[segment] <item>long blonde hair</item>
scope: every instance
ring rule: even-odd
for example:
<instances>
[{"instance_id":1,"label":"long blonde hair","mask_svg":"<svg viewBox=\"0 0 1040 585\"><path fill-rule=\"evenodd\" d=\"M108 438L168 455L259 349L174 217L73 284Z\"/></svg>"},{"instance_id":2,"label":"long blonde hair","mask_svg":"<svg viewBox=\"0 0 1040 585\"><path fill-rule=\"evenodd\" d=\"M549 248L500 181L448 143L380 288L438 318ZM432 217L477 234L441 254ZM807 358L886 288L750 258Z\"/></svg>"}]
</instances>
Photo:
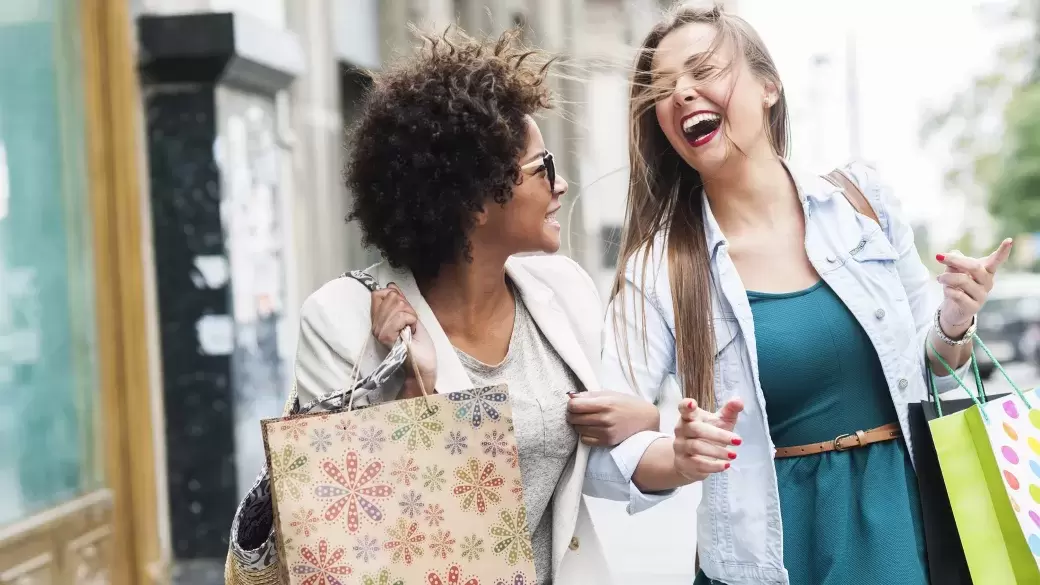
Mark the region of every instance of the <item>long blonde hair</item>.
<instances>
[{"instance_id":1,"label":"long blonde hair","mask_svg":"<svg viewBox=\"0 0 1040 585\"><path fill-rule=\"evenodd\" d=\"M616 340L628 364L628 372L635 383L627 337L622 326L626 319L625 272L631 261L642 266L642 274L635 276L637 286L644 291L652 245L657 234L663 230L667 235L667 258L675 320L675 341L678 377L685 397L695 399L702 408L714 409L714 368L715 348L711 299L712 277L703 216L702 180L700 174L683 160L670 144L657 121L654 104L674 91L674 87L655 87L652 72L653 57L661 41L670 33L687 24L702 23L713 26L718 31L709 53L728 43L735 48L734 55L742 55L752 72L761 79L776 84L780 97L768 112L769 136L774 152L784 157L789 149L788 108L776 67L760 36L747 22L717 6L710 8L679 6L649 32L641 46L632 79L630 101L630 180L625 223L621 241L618 269L611 295L614 305ZM644 356L647 348L645 312L641 311Z\"/></svg>"}]
</instances>

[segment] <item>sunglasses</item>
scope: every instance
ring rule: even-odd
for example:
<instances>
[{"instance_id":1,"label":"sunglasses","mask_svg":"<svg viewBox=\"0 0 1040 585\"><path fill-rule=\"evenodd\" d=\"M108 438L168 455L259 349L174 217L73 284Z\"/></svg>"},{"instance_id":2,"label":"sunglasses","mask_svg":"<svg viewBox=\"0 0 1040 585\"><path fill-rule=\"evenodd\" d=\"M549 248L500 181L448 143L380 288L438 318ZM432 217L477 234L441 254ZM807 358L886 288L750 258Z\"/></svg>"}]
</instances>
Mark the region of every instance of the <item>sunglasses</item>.
<instances>
[{"instance_id":1,"label":"sunglasses","mask_svg":"<svg viewBox=\"0 0 1040 585\"><path fill-rule=\"evenodd\" d=\"M542 155L540 160L537 159L531 162L525 164L520 167L521 171L532 175L541 172L544 168L551 190L555 190L555 183L556 173L553 154L546 150Z\"/></svg>"}]
</instances>

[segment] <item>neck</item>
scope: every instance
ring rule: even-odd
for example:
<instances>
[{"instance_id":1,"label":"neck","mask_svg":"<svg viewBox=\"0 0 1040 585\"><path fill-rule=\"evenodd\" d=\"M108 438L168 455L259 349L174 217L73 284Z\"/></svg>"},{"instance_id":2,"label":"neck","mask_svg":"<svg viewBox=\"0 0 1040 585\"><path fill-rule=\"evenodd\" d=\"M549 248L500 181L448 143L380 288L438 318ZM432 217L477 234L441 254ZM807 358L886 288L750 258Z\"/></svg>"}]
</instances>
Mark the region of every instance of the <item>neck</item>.
<instances>
[{"instance_id":1,"label":"neck","mask_svg":"<svg viewBox=\"0 0 1040 585\"><path fill-rule=\"evenodd\" d=\"M506 281L505 258L492 258L474 253L472 262L463 260L442 267L438 275L427 282L419 283L420 291L436 316L443 330L451 337L453 333L469 337L486 330L489 323L505 311L512 313L515 301Z\"/></svg>"},{"instance_id":2,"label":"neck","mask_svg":"<svg viewBox=\"0 0 1040 585\"><path fill-rule=\"evenodd\" d=\"M800 210L800 203L792 180L780 159L776 155L746 156L738 154L717 173L704 179L705 191L711 210L720 226L725 231L776 224L791 216L791 211Z\"/></svg>"}]
</instances>

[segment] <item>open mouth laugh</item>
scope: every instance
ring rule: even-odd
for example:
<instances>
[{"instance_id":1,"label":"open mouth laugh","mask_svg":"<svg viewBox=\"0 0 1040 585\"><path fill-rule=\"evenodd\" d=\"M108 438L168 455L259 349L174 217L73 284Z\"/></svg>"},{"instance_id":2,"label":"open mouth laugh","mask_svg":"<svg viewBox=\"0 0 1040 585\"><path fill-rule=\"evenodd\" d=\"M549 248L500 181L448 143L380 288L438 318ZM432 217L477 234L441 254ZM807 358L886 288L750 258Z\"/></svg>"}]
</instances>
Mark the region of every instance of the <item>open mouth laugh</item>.
<instances>
[{"instance_id":1,"label":"open mouth laugh","mask_svg":"<svg viewBox=\"0 0 1040 585\"><path fill-rule=\"evenodd\" d=\"M690 115L682 120L682 131L685 138L690 145L694 147L702 146L710 142L718 133L721 128L722 120L722 116L718 113L706 111L701 111Z\"/></svg>"}]
</instances>

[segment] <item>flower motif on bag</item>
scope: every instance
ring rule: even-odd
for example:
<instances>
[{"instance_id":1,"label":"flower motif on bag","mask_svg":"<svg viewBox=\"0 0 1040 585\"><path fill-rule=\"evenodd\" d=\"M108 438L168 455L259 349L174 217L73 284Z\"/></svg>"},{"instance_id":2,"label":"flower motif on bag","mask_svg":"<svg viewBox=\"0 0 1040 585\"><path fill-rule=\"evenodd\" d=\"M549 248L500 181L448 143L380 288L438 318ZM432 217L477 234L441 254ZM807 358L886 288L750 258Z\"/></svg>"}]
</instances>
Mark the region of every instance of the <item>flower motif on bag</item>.
<instances>
[{"instance_id":1,"label":"flower motif on bag","mask_svg":"<svg viewBox=\"0 0 1040 585\"><path fill-rule=\"evenodd\" d=\"M436 527L440 525L440 523L444 521L444 510L442 506L438 504L429 504L423 512L425 520L430 527Z\"/></svg>"},{"instance_id":2,"label":"flower motif on bag","mask_svg":"<svg viewBox=\"0 0 1040 585\"><path fill-rule=\"evenodd\" d=\"M459 482L453 489L453 494L461 499L460 505L464 511L468 511L475 505L477 512L481 514L486 512L488 503L498 503L502 500L496 490L504 484L504 479L495 473L495 464L491 461L486 462L482 469L479 461L475 458L470 458L465 466L456 469L455 475Z\"/></svg>"},{"instance_id":3,"label":"flower motif on bag","mask_svg":"<svg viewBox=\"0 0 1040 585\"><path fill-rule=\"evenodd\" d=\"M381 450L386 440L384 432L382 429L375 427L366 427L361 431L359 439L361 444L360 449L366 451L370 454L374 454Z\"/></svg>"},{"instance_id":4,"label":"flower motif on bag","mask_svg":"<svg viewBox=\"0 0 1040 585\"><path fill-rule=\"evenodd\" d=\"M272 451L271 458L271 476L274 489L280 492L284 492L297 499L302 497L301 485L309 483L311 478L306 468L308 459L306 455L296 453L292 445L287 444L280 453Z\"/></svg>"},{"instance_id":5,"label":"flower motif on bag","mask_svg":"<svg viewBox=\"0 0 1040 585\"><path fill-rule=\"evenodd\" d=\"M303 579L295 582L301 585L345 585L347 581L337 578L351 575L353 571L349 566L339 563L345 555L343 548L335 548L329 555L329 544L325 539L321 539L318 544L318 550L316 555L307 545L300 546L300 555L305 562L294 564L291 569L292 574Z\"/></svg>"},{"instance_id":6,"label":"flower motif on bag","mask_svg":"<svg viewBox=\"0 0 1040 585\"><path fill-rule=\"evenodd\" d=\"M383 519L383 512L374 500L392 497L393 487L383 484L375 484L383 470L383 463L377 460L368 463L359 475L360 464L357 452L350 451L346 454L345 473L334 461L328 460L322 464L322 471L338 485L320 485L315 488L315 496L320 499L334 499L323 514L326 521L335 521L346 509L346 526L349 533L354 534L359 530L361 517L358 509L372 521L379 524Z\"/></svg>"},{"instance_id":7,"label":"flower motif on bag","mask_svg":"<svg viewBox=\"0 0 1040 585\"><path fill-rule=\"evenodd\" d=\"M317 524L321 518L317 516L314 509L308 509L306 510L300 510L294 513L293 517L294 519L290 522L290 526L295 529L297 535L301 534L305 537L310 537L311 531L315 529Z\"/></svg>"},{"instance_id":8,"label":"flower motif on bag","mask_svg":"<svg viewBox=\"0 0 1040 585\"><path fill-rule=\"evenodd\" d=\"M423 508L422 495L414 490L410 490L401 497L399 504L402 513L410 518L414 518L422 513Z\"/></svg>"},{"instance_id":9,"label":"flower motif on bag","mask_svg":"<svg viewBox=\"0 0 1040 585\"><path fill-rule=\"evenodd\" d=\"M394 462L391 474L395 481L401 482L406 486L410 487L412 482L418 480L418 467L412 457L403 456Z\"/></svg>"},{"instance_id":10,"label":"flower motif on bag","mask_svg":"<svg viewBox=\"0 0 1040 585\"><path fill-rule=\"evenodd\" d=\"M499 517L501 522L491 527L491 535L494 539L492 552L497 555L505 555L508 564L515 565L521 560L533 560L533 553L526 514L526 509L525 505L520 505L514 513L507 510L501 511Z\"/></svg>"},{"instance_id":11,"label":"flower motif on bag","mask_svg":"<svg viewBox=\"0 0 1040 585\"><path fill-rule=\"evenodd\" d=\"M428 449L432 448L434 437L443 432L444 428L443 424L437 417L439 406L435 404L428 404L427 400L419 399L399 401L398 408L387 415L387 421L396 427L390 437L393 442L406 441L408 451L415 451L420 444Z\"/></svg>"},{"instance_id":12,"label":"flower motif on bag","mask_svg":"<svg viewBox=\"0 0 1040 585\"><path fill-rule=\"evenodd\" d=\"M342 418L335 426L337 436L341 441L346 442L352 441L357 437L358 431L358 425L350 418Z\"/></svg>"},{"instance_id":13,"label":"flower motif on bag","mask_svg":"<svg viewBox=\"0 0 1040 585\"><path fill-rule=\"evenodd\" d=\"M379 542L371 536L367 535L358 539L353 547L357 560L368 563L376 558L380 549Z\"/></svg>"},{"instance_id":14,"label":"flower motif on bag","mask_svg":"<svg viewBox=\"0 0 1040 585\"><path fill-rule=\"evenodd\" d=\"M467 437L460 431L449 431L445 447L451 455L460 455L468 448Z\"/></svg>"},{"instance_id":15,"label":"flower motif on bag","mask_svg":"<svg viewBox=\"0 0 1040 585\"><path fill-rule=\"evenodd\" d=\"M362 585L405 585L404 581L400 579L394 579L386 568L375 574L362 576Z\"/></svg>"},{"instance_id":16,"label":"flower motif on bag","mask_svg":"<svg viewBox=\"0 0 1040 585\"><path fill-rule=\"evenodd\" d=\"M462 575L462 569L457 565L453 564L448 569L443 578L437 573L432 571L427 574L427 585L480 585L479 579L475 577L465 578Z\"/></svg>"},{"instance_id":17,"label":"flower motif on bag","mask_svg":"<svg viewBox=\"0 0 1040 585\"><path fill-rule=\"evenodd\" d=\"M326 429L318 428L311 433L311 446L315 451L325 453L331 445L331 435Z\"/></svg>"},{"instance_id":18,"label":"flower motif on bag","mask_svg":"<svg viewBox=\"0 0 1040 585\"><path fill-rule=\"evenodd\" d=\"M439 492L444 486L446 482L445 475L445 471L437 465L433 465L431 466L427 466L422 476L424 488L432 492Z\"/></svg>"},{"instance_id":19,"label":"flower motif on bag","mask_svg":"<svg viewBox=\"0 0 1040 585\"><path fill-rule=\"evenodd\" d=\"M446 395L449 401L456 403L454 414L457 420L463 421L468 420L474 429L479 429L482 425L485 417L493 421L498 421L501 416L499 410L503 404L508 403L508 394L493 386L453 392Z\"/></svg>"},{"instance_id":20,"label":"flower motif on bag","mask_svg":"<svg viewBox=\"0 0 1040 585\"><path fill-rule=\"evenodd\" d=\"M489 433L485 433L485 437L481 444L484 454L494 458L500 454L504 454L508 452L508 447L505 434L495 429Z\"/></svg>"},{"instance_id":21,"label":"flower motif on bag","mask_svg":"<svg viewBox=\"0 0 1040 585\"><path fill-rule=\"evenodd\" d=\"M455 539L451 537L450 531L438 530L435 535L431 537L430 548L433 556L445 559L454 552Z\"/></svg>"},{"instance_id":22,"label":"flower motif on bag","mask_svg":"<svg viewBox=\"0 0 1040 585\"><path fill-rule=\"evenodd\" d=\"M469 562L473 562L479 560L485 551L484 546L484 540L475 535L464 537L460 547L460 553L463 559Z\"/></svg>"},{"instance_id":23,"label":"flower motif on bag","mask_svg":"<svg viewBox=\"0 0 1040 585\"><path fill-rule=\"evenodd\" d=\"M292 418L281 423L281 429L292 441L297 441L306 435L306 427L308 426L308 422L306 418Z\"/></svg>"},{"instance_id":24,"label":"flower motif on bag","mask_svg":"<svg viewBox=\"0 0 1040 585\"><path fill-rule=\"evenodd\" d=\"M384 549L392 552L391 559L392 563L399 563L403 560L406 565L411 565L415 559L423 555L423 544L426 538L418 529L418 523L409 521L404 518L399 518L396 527L388 529L390 539L384 543Z\"/></svg>"},{"instance_id":25,"label":"flower motif on bag","mask_svg":"<svg viewBox=\"0 0 1040 585\"><path fill-rule=\"evenodd\" d=\"M496 581L495 585L529 585L525 574L521 572L516 572L511 580L504 580L500 579Z\"/></svg>"},{"instance_id":26,"label":"flower motif on bag","mask_svg":"<svg viewBox=\"0 0 1040 585\"><path fill-rule=\"evenodd\" d=\"M514 495L520 498L523 494L523 487L521 479L515 477L512 481L513 484L510 491Z\"/></svg>"},{"instance_id":27,"label":"flower motif on bag","mask_svg":"<svg viewBox=\"0 0 1040 585\"><path fill-rule=\"evenodd\" d=\"M515 469L519 466L520 458L517 445L513 444L506 452L506 460L511 468Z\"/></svg>"}]
</instances>

